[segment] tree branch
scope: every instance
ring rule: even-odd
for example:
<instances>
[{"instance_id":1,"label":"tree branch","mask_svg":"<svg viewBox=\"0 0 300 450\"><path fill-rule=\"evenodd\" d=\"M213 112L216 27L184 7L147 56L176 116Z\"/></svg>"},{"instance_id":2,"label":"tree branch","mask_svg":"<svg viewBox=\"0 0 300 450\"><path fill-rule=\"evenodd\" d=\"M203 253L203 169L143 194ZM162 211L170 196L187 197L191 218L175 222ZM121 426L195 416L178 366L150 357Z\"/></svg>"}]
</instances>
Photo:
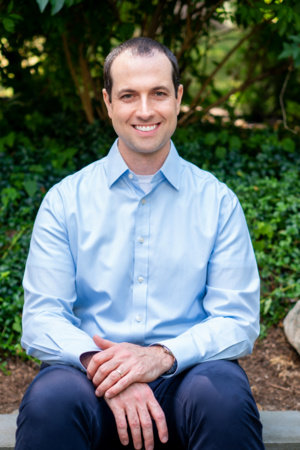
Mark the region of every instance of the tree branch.
<instances>
[{"instance_id":1,"label":"tree branch","mask_svg":"<svg viewBox=\"0 0 300 450\"><path fill-rule=\"evenodd\" d=\"M287 124L287 119L286 112L284 104L284 96L287 86L289 80L291 75L292 69L291 65L290 67L289 65L288 71L284 80L281 91L279 97L279 101L281 109L283 120L283 122L284 128L290 131L295 134L297 134L297 132L289 127Z\"/></svg>"},{"instance_id":2,"label":"tree branch","mask_svg":"<svg viewBox=\"0 0 300 450\"><path fill-rule=\"evenodd\" d=\"M153 14L152 17L151 21L149 25L146 29L144 34L145 36L153 39L160 24L160 20L161 16L164 6L165 2L163 1L159 1Z\"/></svg>"},{"instance_id":3,"label":"tree branch","mask_svg":"<svg viewBox=\"0 0 300 450\"><path fill-rule=\"evenodd\" d=\"M185 35L184 41L179 52L177 52L176 56L179 61L187 50L193 45L198 38L198 34L203 24L204 23L208 22L211 17L216 10L220 5L220 4L224 3L224 0L219 0L213 7L209 9L208 13L203 18L199 19L198 17L193 21L195 24L195 29L191 32L191 15L188 9L186 21L187 25L186 26L187 29ZM191 13L194 14L195 10L192 10ZM198 11L201 11L202 7L201 9Z\"/></svg>"},{"instance_id":4,"label":"tree branch","mask_svg":"<svg viewBox=\"0 0 300 450\"><path fill-rule=\"evenodd\" d=\"M93 109L90 92L91 92L90 74L87 62L83 54L83 45L82 42L79 46L79 65L81 73L82 81L83 88L81 94L83 101L84 106L85 104L85 110L87 117L89 123L93 123L95 119L94 118Z\"/></svg>"},{"instance_id":5,"label":"tree branch","mask_svg":"<svg viewBox=\"0 0 300 450\"><path fill-rule=\"evenodd\" d=\"M236 43L231 50L227 53L223 59L211 73L206 79L197 95L192 103L192 107L197 104L202 95L206 88L215 76L230 58L244 42L250 38L257 30L260 26L260 25L253 27L253 29Z\"/></svg>"},{"instance_id":6,"label":"tree branch","mask_svg":"<svg viewBox=\"0 0 300 450\"><path fill-rule=\"evenodd\" d=\"M82 90L80 84L72 59L66 35L63 32L62 37L63 47L66 58L67 64L72 78L78 94L80 98L82 106L88 122L93 124L94 120L93 113L90 108L91 105L88 104L85 94Z\"/></svg>"},{"instance_id":7,"label":"tree branch","mask_svg":"<svg viewBox=\"0 0 300 450\"><path fill-rule=\"evenodd\" d=\"M276 74L280 73L286 69L286 66L282 68L282 64L271 68L266 72L260 74L255 77L251 78L247 78L241 85L237 87L232 89L213 103L209 105L201 111L201 115L205 114L211 109L223 103L232 95L238 92L242 92L246 90L250 86L256 82L267 78L272 75L276 75ZM191 123L193 120L189 120L194 111L189 111L181 117L178 122L179 127L180 126L187 123Z\"/></svg>"}]
</instances>

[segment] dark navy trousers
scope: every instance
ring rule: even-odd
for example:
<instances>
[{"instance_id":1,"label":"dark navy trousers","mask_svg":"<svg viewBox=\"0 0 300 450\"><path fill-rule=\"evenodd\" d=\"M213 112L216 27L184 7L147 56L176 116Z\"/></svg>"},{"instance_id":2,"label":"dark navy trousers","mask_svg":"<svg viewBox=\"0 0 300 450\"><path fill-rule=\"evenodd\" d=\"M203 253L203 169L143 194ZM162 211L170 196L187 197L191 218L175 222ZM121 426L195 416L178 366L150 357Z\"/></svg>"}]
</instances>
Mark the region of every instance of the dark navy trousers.
<instances>
[{"instance_id":1,"label":"dark navy trousers","mask_svg":"<svg viewBox=\"0 0 300 450\"><path fill-rule=\"evenodd\" d=\"M262 440L262 428L257 408L251 392L246 374L236 361L221 360L202 363L174 377L166 379L160 378L149 384L165 413L169 431L169 440L167 444L160 444L156 432L155 449L182 450L255 450L265 449ZM113 416L105 401L95 396L93 384L89 381L84 373L73 367L61 365L54 365L42 369L29 387L22 401L18 418L15 450L109 450L134 449L131 444L125 447L120 444Z\"/></svg>"}]
</instances>

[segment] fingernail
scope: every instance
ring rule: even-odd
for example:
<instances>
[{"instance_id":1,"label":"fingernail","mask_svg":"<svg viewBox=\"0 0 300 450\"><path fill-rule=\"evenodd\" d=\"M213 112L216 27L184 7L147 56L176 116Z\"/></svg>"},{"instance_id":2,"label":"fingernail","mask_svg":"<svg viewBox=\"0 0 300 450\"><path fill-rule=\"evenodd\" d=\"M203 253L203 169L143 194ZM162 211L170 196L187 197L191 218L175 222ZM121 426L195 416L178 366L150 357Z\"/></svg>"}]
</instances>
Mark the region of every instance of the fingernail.
<instances>
[{"instance_id":1,"label":"fingernail","mask_svg":"<svg viewBox=\"0 0 300 450\"><path fill-rule=\"evenodd\" d=\"M164 435L161 440L164 444L165 443L168 441L168 435Z\"/></svg>"},{"instance_id":2,"label":"fingernail","mask_svg":"<svg viewBox=\"0 0 300 450\"><path fill-rule=\"evenodd\" d=\"M90 380L93 378L87 373L87 378Z\"/></svg>"}]
</instances>

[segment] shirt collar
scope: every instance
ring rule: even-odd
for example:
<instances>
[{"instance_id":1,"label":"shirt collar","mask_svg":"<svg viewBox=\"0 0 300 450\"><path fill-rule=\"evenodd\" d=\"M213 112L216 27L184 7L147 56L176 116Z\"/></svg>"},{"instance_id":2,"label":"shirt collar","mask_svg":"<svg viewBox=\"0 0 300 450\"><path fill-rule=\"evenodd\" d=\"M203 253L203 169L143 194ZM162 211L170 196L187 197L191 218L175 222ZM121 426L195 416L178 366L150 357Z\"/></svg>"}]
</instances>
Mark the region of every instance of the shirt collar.
<instances>
[{"instance_id":1,"label":"shirt collar","mask_svg":"<svg viewBox=\"0 0 300 450\"><path fill-rule=\"evenodd\" d=\"M111 187L123 174L129 170L127 166L118 149L118 144L117 146L118 139L116 139L109 152L107 156L107 161L106 170L108 181L109 187Z\"/></svg>"},{"instance_id":2,"label":"shirt collar","mask_svg":"<svg viewBox=\"0 0 300 450\"><path fill-rule=\"evenodd\" d=\"M106 171L108 180L109 188L125 173L129 170L127 166L118 149L118 144L117 146L118 139L116 139L109 152L107 156L107 160ZM179 190L180 168L180 158L174 145L172 141L171 142L170 151L163 165L157 174L161 173L176 190Z\"/></svg>"},{"instance_id":3,"label":"shirt collar","mask_svg":"<svg viewBox=\"0 0 300 450\"><path fill-rule=\"evenodd\" d=\"M172 141L171 140L171 144L170 151L163 165L160 170L160 171L172 186L177 190L179 190L180 172L180 157Z\"/></svg>"}]
</instances>

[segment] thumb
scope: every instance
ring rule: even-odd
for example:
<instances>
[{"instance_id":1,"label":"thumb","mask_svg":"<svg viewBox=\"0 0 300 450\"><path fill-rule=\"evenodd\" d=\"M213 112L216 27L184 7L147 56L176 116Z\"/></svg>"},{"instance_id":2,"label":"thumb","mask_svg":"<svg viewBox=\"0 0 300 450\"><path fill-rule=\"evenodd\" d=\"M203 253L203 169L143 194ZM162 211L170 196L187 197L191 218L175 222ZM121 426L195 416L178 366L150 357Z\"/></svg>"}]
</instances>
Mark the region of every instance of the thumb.
<instances>
[{"instance_id":1,"label":"thumb","mask_svg":"<svg viewBox=\"0 0 300 450\"><path fill-rule=\"evenodd\" d=\"M100 337L101 336L95 335L94 334L93 339L95 343L100 349L104 350L110 348L116 344L113 342Z\"/></svg>"}]
</instances>

